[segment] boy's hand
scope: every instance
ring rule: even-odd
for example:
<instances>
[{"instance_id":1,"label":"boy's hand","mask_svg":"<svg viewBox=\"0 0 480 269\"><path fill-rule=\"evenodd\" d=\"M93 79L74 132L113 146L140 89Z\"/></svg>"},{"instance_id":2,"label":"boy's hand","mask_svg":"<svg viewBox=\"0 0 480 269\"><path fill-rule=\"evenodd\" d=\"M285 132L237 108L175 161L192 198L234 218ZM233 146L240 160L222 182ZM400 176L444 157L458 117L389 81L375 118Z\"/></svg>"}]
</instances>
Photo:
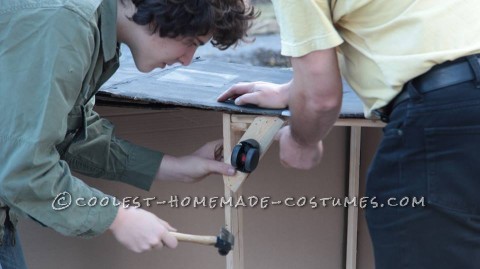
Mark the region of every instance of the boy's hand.
<instances>
[{"instance_id":1,"label":"boy's hand","mask_svg":"<svg viewBox=\"0 0 480 269\"><path fill-rule=\"evenodd\" d=\"M130 207L128 209L121 206L113 223L109 228L120 243L131 250L138 253L161 248L165 245L170 248L175 248L178 244L177 239L168 232L171 231L177 231L167 223L153 214L142 209Z\"/></svg>"},{"instance_id":2,"label":"boy's hand","mask_svg":"<svg viewBox=\"0 0 480 269\"><path fill-rule=\"evenodd\" d=\"M223 140L219 140L213 141L206 144L193 153L189 155L181 157L175 157L167 155L164 156L156 177L157 180L168 181L180 181L190 183L197 182L212 174L219 174L231 176L235 175L235 168L223 162Z\"/></svg>"},{"instance_id":3,"label":"boy's hand","mask_svg":"<svg viewBox=\"0 0 480 269\"><path fill-rule=\"evenodd\" d=\"M252 104L264 108L270 108L279 109L288 107L289 89L290 83L284 84L277 84L265 82L253 82L249 83L239 83L233 86L218 97L216 101L223 102L231 98L235 98L235 105L241 105Z\"/></svg>"}]
</instances>

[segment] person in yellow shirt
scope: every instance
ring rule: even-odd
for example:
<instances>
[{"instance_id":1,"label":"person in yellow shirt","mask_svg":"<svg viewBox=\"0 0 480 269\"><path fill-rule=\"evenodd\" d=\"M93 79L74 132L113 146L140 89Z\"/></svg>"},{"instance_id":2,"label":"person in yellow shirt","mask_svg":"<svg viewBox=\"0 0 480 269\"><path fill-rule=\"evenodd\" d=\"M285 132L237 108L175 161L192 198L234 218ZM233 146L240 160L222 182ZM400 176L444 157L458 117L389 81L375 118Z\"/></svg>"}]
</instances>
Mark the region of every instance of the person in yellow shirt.
<instances>
[{"instance_id":1,"label":"person in yellow shirt","mask_svg":"<svg viewBox=\"0 0 480 269\"><path fill-rule=\"evenodd\" d=\"M368 172L366 197L375 197L384 207L367 207L367 220L374 248L376 268L478 268L480 260L480 187L478 157L480 150L480 40L479 1L389 0L272 0L280 27L282 54L292 57L293 79L287 84L279 85L261 82L237 84L219 97L219 102L238 95L236 105L255 104L263 107L278 108L289 107L292 114L291 125L279 130L280 160L286 167L308 169L319 163L323 154L322 142L338 116L342 100L341 73L364 103L366 117L377 117L388 123L384 130L384 137ZM427 205L418 208L388 206L388 198L423 197Z\"/></svg>"}]
</instances>

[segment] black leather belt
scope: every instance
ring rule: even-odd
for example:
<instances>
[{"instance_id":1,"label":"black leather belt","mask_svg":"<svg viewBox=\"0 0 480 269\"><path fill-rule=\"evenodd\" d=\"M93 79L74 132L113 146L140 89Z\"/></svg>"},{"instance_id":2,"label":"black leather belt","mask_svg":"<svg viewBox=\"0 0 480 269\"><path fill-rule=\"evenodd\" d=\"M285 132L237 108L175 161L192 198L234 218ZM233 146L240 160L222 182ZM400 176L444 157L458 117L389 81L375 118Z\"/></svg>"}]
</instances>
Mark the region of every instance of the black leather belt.
<instances>
[{"instance_id":1,"label":"black leather belt","mask_svg":"<svg viewBox=\"0 0 480 269\"><path fill-rule=\"evenodd\" d=\"M441 89L450 86L473 80L477 77L480 77L480 54L470 56L466 56L453 61L449 61L435 66L427 72L413 79L404 85L406 85L411 82L419 92L426 93ZM380 117L383 122L388 122L388 115L392 110L396 106L410 98L408 90L406 90L406 86L404 86L400 94L395 97L386 108L374 112ZM476 66L475 68L473 62L475 62Z\"/></svg>"}]
</instances>

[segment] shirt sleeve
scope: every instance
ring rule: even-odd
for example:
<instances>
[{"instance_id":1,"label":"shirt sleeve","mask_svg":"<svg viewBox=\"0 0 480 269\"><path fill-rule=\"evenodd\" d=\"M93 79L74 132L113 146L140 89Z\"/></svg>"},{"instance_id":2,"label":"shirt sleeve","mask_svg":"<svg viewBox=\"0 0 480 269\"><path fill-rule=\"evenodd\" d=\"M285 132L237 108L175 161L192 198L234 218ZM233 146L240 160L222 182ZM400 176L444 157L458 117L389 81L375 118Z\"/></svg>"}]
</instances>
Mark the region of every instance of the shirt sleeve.
<instances>
[{"instance_id":1,"label":"shirt sleeve","mask_svg":"<svg viewBox=\"0 0 480 269\"><path fill-rule=\"evenodd\" d=\"M339 34L336 30L332 22L331 9L329 0L273 0L276 18L280 28L281 37L282 55L294 57L300 57L316 50L322 50L331 48L340 45L343 41Z\"/></svg>"},{"instance_id":2,"label":"shirt sleeve","mask_svg":"<svg viewBox=\"0 0 480 269\"><path fill-rule=\"evenodd\" d=\"M93 102L89 102L85 108L85 121L86 123L85 138L74 142L66 151L64 158L69 164L72 170L91 177L108 179L123 182L145 190L149 190L157 172L164 154L130 143L130 142L116 137L114 133L114 126L107 120L99 116L93 109Z\"/></svg>"},{"instance_id":3,"label":"shirt sleeve","mask_svg":"<svg viewBox=\"0 0 480 269\"><path fill-rule=\"evenodd\" d=\"M0 105L2 112L0 116L0 162L3 166L0 170L0 199L14 211L22 215L27 215L41 223L65 235L88 237L103 233L112 223L119 209L113 202L114 198L86 185L83 181L73 176L66 162L61 159L56 147L64 138L67 130L67 116L79 94L94 49L95 41L91 23L73 11L63 8L50 9L25 9L17 12L3 13L0 17ZM92 206L79 206L77 201L90 201Z\"/></svg>"}]
</instances>

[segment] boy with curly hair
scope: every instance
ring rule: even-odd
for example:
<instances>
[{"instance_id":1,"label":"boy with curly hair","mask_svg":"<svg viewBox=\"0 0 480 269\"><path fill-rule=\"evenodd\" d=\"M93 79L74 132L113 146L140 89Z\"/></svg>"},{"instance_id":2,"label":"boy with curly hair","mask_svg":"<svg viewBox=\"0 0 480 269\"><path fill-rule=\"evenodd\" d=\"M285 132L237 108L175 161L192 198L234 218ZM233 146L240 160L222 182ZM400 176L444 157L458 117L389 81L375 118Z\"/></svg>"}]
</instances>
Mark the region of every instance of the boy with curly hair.
<instances>
[{"instance_id":1,"label":"boy with curly hair","mask_svg":"<svg viewBox=\"0 0 480 269\"><path fill-rule=\"evenodd\" d=\"M114 205L87 207L74 206L57 211L51 206L58 194L68 193L72 201L79 199L101 199L108 196L71 175L70 169L89 176L119 181L147 190L154 181L174 180L194 183L213 173L231 175L235 173L234 168L216 159L214 152L223 142L217 141L208 143L191 155L178 158L138 146L115 137L113 125L93 111L94 95L105 81L112 76L119 66L119 47L122 42L130 48L137 68L144 73L176 63L188 65L198 47L208 42L220 49L226 49L243 39L256 13L240 0L55 0L48 1L0 0L0 106L3 112L0 118L0 164L0 268L26 268L18 238L14 228L18 216L28 217L67 236L91 237L110 230L118 241L132 251L141 252L164 246L175 248L178 241L168 232L174 230L169 224L151 213L138 208L126 208Z\"/></svg>"}]
</instances>

